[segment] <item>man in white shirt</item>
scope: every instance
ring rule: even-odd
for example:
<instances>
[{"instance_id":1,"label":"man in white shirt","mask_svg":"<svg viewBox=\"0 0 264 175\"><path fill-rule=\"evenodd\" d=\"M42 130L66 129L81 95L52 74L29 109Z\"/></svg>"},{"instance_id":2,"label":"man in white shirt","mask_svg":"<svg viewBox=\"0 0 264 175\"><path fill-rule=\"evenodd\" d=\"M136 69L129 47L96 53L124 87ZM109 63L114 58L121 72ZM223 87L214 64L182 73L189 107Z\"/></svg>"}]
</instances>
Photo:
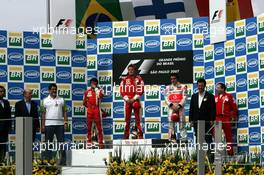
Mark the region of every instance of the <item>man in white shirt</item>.
<instances>
[{"instance_id":1,"label":"man in white shirt","mask_svg":"<svg viewBox=\"0 0 264 175\"><path fill-rule=\"evenodd\" d=\"M43 103L42 124L42 128L41 126L42 132L46 133L45 134L45 142L53 142L54 135L56 135L57 141L61 143L64 142L64 132L66 129L68 121L67 114L67 112L65 108L65 104L64 99L57 96L57 85L53 83L54 84L50 84L48 88L49 92L49 96L43 99ZM60 165L65 165L66 163L66 155L65 151L60 151L60 155L61 157L60 161ZM51 153L47 151L47 159L51 159ZM60 149L64 150L64 148L57 148Z\"/></svg>"}]
</instances>

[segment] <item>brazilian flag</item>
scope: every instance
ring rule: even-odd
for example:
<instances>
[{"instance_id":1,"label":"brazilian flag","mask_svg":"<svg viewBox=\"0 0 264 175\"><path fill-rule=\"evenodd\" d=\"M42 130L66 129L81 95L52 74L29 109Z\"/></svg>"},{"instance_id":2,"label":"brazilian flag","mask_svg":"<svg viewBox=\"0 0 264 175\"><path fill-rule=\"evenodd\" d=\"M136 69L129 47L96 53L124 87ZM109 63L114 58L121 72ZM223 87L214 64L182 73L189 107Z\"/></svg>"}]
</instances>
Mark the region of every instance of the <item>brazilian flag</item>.
<instances>
[{"instance_id":1,"label":"brazilian flag","mask_svg":"<svg viewBox=\"0 0 264 175\"><path fill-rule=\"evenodd\" d=\"M119 3L119 0L76 0L76 26L79 27L90 27L94 28L96 26L97 22L102 22L121 21L122 19L122 15ZM95 37L94 35L90 35L91 38Z\"/></svg>"}]
</instances>

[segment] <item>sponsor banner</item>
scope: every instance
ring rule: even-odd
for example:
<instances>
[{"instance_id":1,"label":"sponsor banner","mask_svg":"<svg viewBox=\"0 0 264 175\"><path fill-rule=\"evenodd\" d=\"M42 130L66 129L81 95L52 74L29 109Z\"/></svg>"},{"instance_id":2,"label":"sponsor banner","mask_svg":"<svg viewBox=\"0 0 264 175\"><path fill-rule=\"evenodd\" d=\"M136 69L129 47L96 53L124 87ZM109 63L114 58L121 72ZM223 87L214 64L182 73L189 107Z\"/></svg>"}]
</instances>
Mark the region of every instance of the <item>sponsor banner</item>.
<instances>
[{"instance_id":1,"label":"sponsor banner","mask_svg":"<svg viewBox=\"0 0 264 175\"><path fill-rule=\"evenodd\" d=\"M114 90L113 94L114 92L113 97L113 102L119 102L123 101L123 98L120 93L120 87L118 86L114 86Z\"/></svg>"},{"instance_id":2,"label":"sponsor banner","mask_svg":"<svg viewBox=\"0 0 264 175\"><path fill-rule=\"evenodd\" d=\"M226 30L227 40L231 40L235 38L235 30L234 23L227 23Z\"/></svg>"},{"instance_id":3,"label":"sponsor banner","mask_svg":"<svg viewBox=\"0 0 264 175\"><path fill-rule=\"evenodd\" d=\"M218 60L213 63L215 63L214 68L215 66L215 77L220 77L224 76L225 71L225 67L224 60Z\"/></svg>"},{"instance_id":4,"label":"sponsor banner","mask_svg":"<svg viewBox=\"0 0 264 175\"><path fill-rule=\"evenodd\" d=\"M71 71L72 75L72 78L71 83L80 83L87 84L86 81L86 75L87 69L84 67L85 68L81 67L72 67Z\"/></svg>"},{"instance_id":5,"label":"sponsor banner","mask_svg":"<svg viewBox=\"0 0 264 175\"><path fill-rule=\"evenodd\" d=\"M248 84L248 90L257 90L259 87L259 72L251 72L253 73L249 73L247 74Z\"/></svg>"},{"instance_id":6,"label":"sponsor banner","mask_svg":"<svg viewBox=\"0 0 264 175\"><path fill-rule=\"evenodd\" d=\"M247 74L238 74L240 75L236 75L236 88L237 92L240 92L247 91Z\"/></svg>"},{"instance_id":7,"label":"sponsor banner","mask_svg":"<svg viewBox=\"0 0 264 175\"><path fill-rule=\"evenodd\" d=\"M95 70L93 71L97 70L97 61L96 63L97 59L97 55L87 55L87 69L91 71L91 70Z\"/></svg>"},{"instance_id":8,"label":"sponsor banner","mask_svg":"<svg viewBox=\"0 0 264 175\"><path fill-rule=\"evenodd\" d=\"M98 73L97 75L98 77L99 85L111 85L112 83L112 71L100 71L96 72Z\"/></svg>"},{"instance_id":9,"label":"sponsor banner","mask_svg":"<svg viewBox=\"0 0 264 175\"><path fill-rule=\"evenodd\" d=\"M43 49L52 49L53 47L53 46L52 42L53 38L52 34L48 33L44 34L41 34L41 41L40 48Z\"/></svg>"},{"instance_id":10,"label":"sponsor banner","mask_svg":"<svg viewBox=\"0 0 264 175\"><path fill-rule=\"evenodd\" d=\"M55 67L40 67L41 79L40 78L41 83L45 82L52 83L56 81L56 72Z\"/></svg>"},{"instance_id":11,"label":"sponsor banner","mask_svg":"<svg viewBox=\"0 0 264 175\"><path fill-rule=\"evenodd\" d=\"M69 51L56 50L56 66L71 66L71 52Z\"/></svg>"},{"instance_id":12,"label":"sponsor banner","mask_svg":"<svg viewBox=\"0 0 264 175\"><path fill-rule=\"evenodd\" d=\"M248 91L248 108L250 109L255 108L259 108L260 104L260 99L261 101L259 94L259 90L254 90L256 91Z\"/></svg>"},{"instance_id":13,"label":"sponsor banner","mask_svg":"<svg viewBox=\"0 0 264 175\"><path fill-rule=\"evenodd\" d=\"M87 38L86 35L78 34L76 36L76 49L79 50L86 50L86 46L87 48L86 43Z\"/></svg>"},{"instance_id":14,"label":"sponsor banner","mask_svg":"<svg viewBox=\"0 0 264 175\"><path fill-rule=\"evenodd\" d=\"M263 108L264 108L264 90L262 89L261 88L259 94L260 92L259 96L260 94L259 98L260 96L260 107Z\"/></svg>"},{"instance_id":15,"label":"sponsor banner","mask_svg":"<svg viewBox=\"0 0 264 175\"><path fill-rule=\"evenodd\" d=\"M128 38L113 38L113 52L116 53L128 53L128 49L129 45L128 44Z\"/></svg>"},{"instance_id":16,"label":"sponsor banner","mask_svg":"<svg viewBox=\"0 0 264 175\"><path fill-rule=\"evenodd\" d=\"M144 36L144 21L128 21L129 25L128 29L129 37L134 36Z\"/></svg>"},{"instance_id":17,"label":"sponsor banner","mask_svg":"<svg viewBox=\"0 0 264 175\"><path fill-rule=\"evenodd\" d=\"M83 98L86 88L87 90L87 85L85 84L72 84L72 100L83 100Z\"/></svg>"},{"instance_id":18,"label":"sponsor banner","mask_svg":"<svg viewBox=\"0 0 264 175\"><path fill-rule=\"evenodd\" d=\"M240 39L236 39L235 42L235 56L241 56L246 55L247 46L246 45L246 38L238 38Z\"/></svg>"},{"instance_id":19,"label":"sponsor banner","mask_svg":"<svg viewBox=\"0 0 264 175\"><path fill-rule=\"evenodd\" d=\"M235 93L236 91L236 83L235 79L236 81L236 76L234 75L232 76L227 76L225 77L226 91L230 93Z\"/></svg>"},{"instance_id":20,"label":"sponsor banner","mask_svg":"<svg viewBox=\"0 0 264 175\"><path fill-rule=\"evenodd\" d=\"M257 33L257 27L258 29L257 24L257 18L253 17L255 18L250 18L246 19L246 36L256 35Z\"/></svg>"},{"instance_id":21,"label":"sponsor banner","mask_svg":"<svg viewBox=\"0 0 264 175\"><path fill-rule=\"evenodd\" d=\"M204 38L203 34L193 34L192 37L193 45L192 49L194 50L203 49L204 47Z\"/></svg>"},{"instance_id":22,"label":"sponsor banner","mask_svg":"<svg viewBox=\"0 0 264 175\"><path fill-rule=\"evenodd\" d=\"M58 89L57 91L59 97L60 95L60 97L65 99L66 100L71 100L72 98L72 89L71 84L57 84L57 88Z\"/></svg>"},{"instance_id":23,"label":"sponsor banner","mask_svg":"<svg viewBox=\"0 0 264 175\"><path fill-rule=\"evenodd\" d=\"M160 134L161 132L161 119L159 118L146 118L145 121L145 137L146 135L147 134ZM160 137L161 136L157 137L160 138ZM156 137L151 137L154 138Z\"/></svg>"},{"instance_id":24,"label":"sponsor banner","mask_svg":"<svg viewBox=\"0 0 264 175\"><path fill-rule=\"evenodd\" d=\"M112 25L112 29L113 35L112 33L113 38L124 37L128 37L128 21L120 21L116 22L113 22Z\"/></svg>"},{"instance_id":25,"label":"sponsor banner","mask_svg":"<svg viewBox=\"0 0 264 175\"><path fill-rule=\"evenodd\" d=\"M194 50L193 53L193 66L204 66L204 54L203 50Z\"/></svg>"},{"instance_id":26,"label":"sponsor banner","mask_svg":"<svg viewBox=\"0 0 264 175\"><path fill-rule=\"evenodd\" d=\"M161 36L160 39L160 51L164 52L167 51L175 51L176 49L176 35L163 35L165 36Z\"/></svg>"},{"instance_id":27,"label":"sponsor banner","mask_svg":"<svg viewBox=\"0 0 264 175\"><path fill-rule=\"evenodd\" d=\"M72 81L72 75L71 68L69 67L56 67L56 82L59 83L71 83Z\"/></svg>"},{"instance_id":28,"label":"sponsor banner","mask_svg":"<svg viewBox=\"0 0 264 175\"><path fill-rule=\"evenodd\" d=\"M65 102L65 106L67 114L68 117L72 117L72 101L68 101L70 100L66 101Z\"/></svg>"},{"instance_id":29,"label":"sponsor banner","mask_svg":"<svg viewBox=\"0 0 264 175\"><path fill-rule=\"evenodd\" d=\"M206 81L207 91L212 94L216 93L215 92L215 84L214 79L206 79Z\"/></svg>"},{"instance_id":30,"label":"sponsor banner","mask_svg":"<svg viewBox=\"0 0 264 175\"><path fill-rule=\"evenodd\" d=\"M179 34L192 34L192 28L193 30L192 22L192 18L177 18L176 21L176 30L177 28L176 33Z\"/></svg>"},{"instance_id":31,"label":"sponsor banner","mask_svg":"<svg viewBox=\"0 0 264 175\"><path fill-rule=\"evenodd\" d=\"M257 53L258 51L257 43L258 45L257 36L255 35L247 37L246 38L247 53L248 54Z\"/></svg>"},{"instance_id":32,"label":"sponsor banner","mask_svg":"<svg viewBox=\"0 0 264 175\"><path fill-rule=\"evenodd\" d=\"M205 65L205 79L209 79L214 78L214 62L207 62L203 65Z\"/></svg>"},{"instance_id":33,"label":"sponsor banner","mask_svg":"<svg viewBox=\"0 0 264 175\"><path fill-rule=\"evenodd\" d=\"M0 75L1 83L4 82L8 82L8 75L7 66L5 65L0 65Z\"/></svg>"},{"instance_id":34,"label":"sponsor banner","mask_svg":"<svg viewBox=\"0 0 264 175\"><path fill-rule=\"evenodd\" d=\"M180 51L176 52L169 52L151 53L119 54L113 54L113 68L114 72L113 77L116 84L120 84L120 76L124 76L127 75L127 68L129 64L134 64L138 67L139 71L138 70L139 75L143 77L145 84L150 85L158 85L167 84L169 81L170 74L174 73L178 73L181 78L181 83L192 83L192 70L193 60L191 59L193 55L192 51ZM154 75L157 79L152 79ZM160 81L156 81L158 78Z\"/></svg>"},{"instance_id":35,"label":"sponsor banner","mask_svg":"<svg viewBox=\"0 0 264 175\"><path fill-rule=\"evenodd\" d=\"M174 19L160 19L160 34L163 35L172 35L176 33L176 20Z\"/></svg>"},{"instance_id":36,"label":"sponsor banner","mask_svg":"<svg viewBox=\"0 0 264 175\"><path fill-rule=\"evenodd\" d=\"M24 49L24 65L39 65L40 62L39 59L40 58L39 51L38 49Z\"/></svg>"},{"instance_id":37,"label":"sponsor banner","mask_svg":"<svg viewBox=\"0 0 264 175\"><path fill-rule=\"evenodd\" d=\"M262 107L261 110L261 126L264 126L264 109Z\"/></svg>"},{"instance_id":38,"label":"sponsor banner","mask_svg":"<svg viewBox=\"0 0 264 175\"><path fill-rule=\"evenodd\" d=\"M160 94L160 86L154 85L152 86L145 86L144 93L146 102L147 101L156 101L161 99Z\"/></svg>"},{"instance_id":39,"label":"sponsor banner","mask_svg":"<svg viewBox=\"0 0 264 175\"><path fill-rule=\"evenodd\" d=\"M144 44L144 37L129 37L129 53L142 52L144 52L144 47L145 49Z\"/></svg>"},{"instance_id":40,"label":"sponsor banner","mask_svg":"<svg viewBox=\"0 0 264 175\"><path fill-rule=\"evenodd\" d=\"M168 105L165 101L161 101L161 116L169 117L168 116Z\"/></svg>"},{"instance_id":41,"label":"sponsor banner","mask_svg":"<svg viewBox=\"0 0 264 175\"><path fill-rule=\"evenodd\" d=\"M263 52L264 50L264 34L260 34L256 36L258 36L258 50L259 52Z\"/></svg>"},{"instance_id":42,"label":"sponsor banner","mask_svg":"<svg viewBox=\"0 0 264 175\"><path fill-rule=\"evenodd\" d=\"M6 48L7 46L7 31L0 30L0 49L1 47Z\"/></svg>"},{"instance_id":43,"label":"sponsor banner","mask_svg":"<svg viewBox=\"0 0 264 175\"><path fill-rule=\"evenodd\" d=\"M107 114L107 118L104 119L113 118L112 115L113 117L112 112L113 106L112 102L102 102L100 106L102 110L106 112Z\"/></svg>"},{"instance_id":44,"label":"sponsor banner","mask_svg":"<svg viewBox=\"0 0 264 175\"><path fill-rule=\"evenodd\" d=\"M72 118L72 133L75 134L83 134L87 133L87 129L86 118L74 118L76 117Z\"/></svg>"},{"instance_id":45,"label":"sponsor banner","mask_svg":"<svg viewBox=\"0 0 264 175\"><path fill-rule=\"evenodd\" d=\"M0 48L0 66L2 64L6 65L7 63L7 48Z\"/></svg>"},{"instance_id":46,"label":"sponsor banner","mask_svg":"<svg viewBox=\"0 0 264 175\"><path fill-rule=\"evenodd\" d=\"M155 116L159 117L161 114L160 101L145 101L145 106L144 110L145 114L145 117L157 117Z\"/></svg>"},{"instance_id":47,"label":"sponsor banner","mask_svg":"<svg viewBox=\"0 0 264 175\"><path fill-rule=\"evenodd\" d=\"M262 53L259 53L258 57L259 61L258 66L259 64L259 71L263 71L264 69L264 52L260 52Z\"/></svg>"},{"instance_id":48,"label":"sponsor banner","mask_svg":"<svg viewBox=\"0 0 264 175\"><path fill-rule=\"evenodd\" d=\"M248 127L248 122L249 124L248 118L249 120L248 115L248 110L240 110L239 113L238 118L238 122L237 127L240 128L244 128Z\"/></svg>"},{"instance_id":49,"label":"sponsor banner","mask_svg":"<svg viewBox=\"0 0 264 175\"><path fill-rule=\"evenodd\" d=\"M204 46L204 61L207 62L214 61L214 45L208 45Z\"/></svg>"},{"instance_id":50,"label":"sponsor banner","mask_svg":"<svg viewBox=\"0 0 264 175\"><path fill-rule=\"evenodd\" d=\"M41 83L40 86L40 91L41 99L46 98L49 94L48 88L49 84L47 83Z\"/></svg>"},{"instance_id":51,"label":"sponsor banner","mask_svg":"<svg viewBox=\"0 0 264 175\"><path fill-rule=\"evenodd\" d=\"M261 145L256 145L252 146L249 146L249 150L250 160L252 162L256 162L254 163L259 164L261 159Z\"/></svg>"},{"instance_id":52,"label":"sponsor banner","mask_svg":"<svg viewBox=\"0 0 264 175\"><path fill-rule=\"evenodd\" d=\"M259 127L255 127L253 128L249 128L249 143L250 145L254 144L259 145L261 144L261 128Z\"/></svg>"},{"instance_id":53,"label":"sponsor banner","mask_svg":"<svg viewBox=\"0 0 264 175\"><path fill-rule=\"evenodd\" d=\"M161 117L161 133L168 133L169 127L168 117Z\"/></svg>"},{"instance_id":54,"label":"sponsor banner","mask_svg":"<svg viewBox=\"0 0 264 175\"><path fill-rule=\"evenodd\" d=\"M152 35L150 36L156 35L160 35L160 20L144 20L144 36L148 36Z\"/></svg>"},{"instance_id":55,"label":"sponsor banner","mask_svg":"<svg viewBox=\"0 0 264 175\"><path fill-rule=\"evenodd\" d=\"M8 32L8 47L18 47L23 48L23 34L20 32Z\"/></svg>"},{"instance_id":56,"label":"sponsor banner","mask_svg":"<svg viewBox=\"0 0 264 175\"><path fill-rule=\"evenodd\" d=\"M169 137L167 132L166 134L161 134L161 139L167 139L168 141Z\"/></svg>"},{"instance_id":57,"label":"sponsor banner","mask_svg":"<svg viewBox=\"0 0 264 175\"><path fill-rule=\"evenodd\" d=\"M193 67L193 76L194 74L193 78L194 76L193 82L197 82L198 79L206 77L205 76L205 71L203 66L196 66L198 67Z\"/></svg>"},{"instance_id":58,"label":"sponsor banner","mask_svg":"<svg viewBox=\"0 0 264 175\"><path fill-rule=\"evenodd\" d=\"M103 55L97 55L97 69L100 70L112 70L112 66L113 62L112 59L112 55L108 54L110 55L106 55L107 54ZM93 59L94 58L91 58L91 62Z\"/></svg>"},{"instance_id":59,"label":"sponsor banner","mask_svg":"<svg viewBox=\"0 0 264 175\"><path fill-rule=\"evenodd\" d=\"M246 56L242 56L240 57L236 57L236 74L245 73L246 73L247 69L247 60Z\"/></svg>"},{"instance_id":60,"label":"sponsor banner","mask_svg":"<svg viewBox=\"0 0 264 175\"><path fill-rule=\"evenodd\" d=\"M258 34L264 33L264 16L262 15L260 15L256 17L257 19L257 30Z\"/></svg>"},{"instance_id":61,"label":"sponsor banner","mask_svg":"<svg viewBox=\"0 0 264 175\"><path fill-rule=\"evenodd\" d=\"M40 100L40 92L41 94L40 89L40 84L38 83L25 83L24 85L24 89L31 89L32 91L32 99L35 100Z\"/></svg>"},{"instance_id":62,"label":"sponsor banner","mask_svg":"<svg viewBox=\"0 0 264 175\"><path fill-rule=\"evenodd\" d=\"M71 51L71 57L72 55L71 63L72 67L81 67L85 68L86 66L87 61L85 60L87 59L86 56L87 56L86 53L87 55L86 51L80 51L75 50Z\"/></svg>"},{"instance_id":63,"label":"sponsor banner","mask_svg":"<svg viewBox=\"0 0 264 175\"><path fill-rule=\"evenodd\" d=\"M239 38L247 36L244 34L246 34L245 30L246 26L246 24L245 20L238 20L240 21L236 21L234 22L235 34L235 38Z\"/></svg>"},{"instance_id":64,"label":"sponsor banner","mask_svg":"<svg viewBox=\"0 0 264 175\"><path fill-rule=\"evenodd\" d=\"M224 43L218 43L214 45L214 59L216 60L223 59L225 56L225 50Z\"/></svg>"},{"instance_id":65,"label":"sponsor banner","mask_svg":"<svg viewBox=\"0 0 264 175\"><path fill-rule=\"evenodd\" d=\"M11 152L15 153L16 147L15 140L16 142L16 135L14 134L9 134L8 137L8 139L10 143L8 144L8 148L9 152Z\"/></svg>"},{"instance_id":66,"label":"sponsor banner","mask_svg":"<svg viewBox=\"0 0 264 175\"><path fill-rule=\"evenodd\" d=\"M54 66L56 65L56 61L55 50L52 50L40 49L40 66Z\"/></svg>"},{"instance_id":67,"label":"sponsor banner","mask_svg":"<svg viewBox=\"0 0 264 175\"><path fill-rule=\"evenodd\" d=\"M247 109L248 100L248 96L247 92L237 92L236 95L237 102L238 108L239 110L243 109Z\"/></svg>"},{"instance_id":68,"label":"sponsor banner","mask_svg":"<svg viewBox=\"0 0 264 175\"><path fill-rule=\"evenodd\" d=\"M24 50L19 48L9 48L8 47L7 52L8 65L23 65L24 61L23 62L24 56Z\"/></svg>"},{"instance_id":69,"label":"sponsor banner","mask_svg":"<svg viewBox=\"0 0 264 175\"><path fill-rule=\"evenodd\" d=\"M236 70L235 59L236 58L227 58L229 59L225 59L225 76L234 75L235 75Z\"/></svg>"},{"instance_id":70,"label":"sponsor banner","mask_svg":"<svg viewBox=\"0 0 264 175\"><path fill-rule=\"evenodd\" d=\"M264 144L264 127L261 127L261 143ZM264 151L263 148L262 150Z\"/></svg>"},{"instance_id":71,"label":"sponsor banner","mask_svg":"<svg viewBox=\"0 0 264 175\"><path fill-rule=\"evenodd\" d=\"M115 139L115 135L122 135L122 138L124 133L125 127L125 121L123 120L118 119L120 120L113 120L113 130L114 138L112 139Z\"/></svg>"},{"instance_id":72,"label":"sponsor banner","mask_svg":"<svg viewBox=\"0 0 264 175\"><path fill-rule=\"evenodd\" d=\"M111 54L113 53L113 49L112 38L99 38L101 39L97 39L97 53L100 54Z\"/></svg>"},{"instance_id":73,"label":"sponsor banner","mask_svg":"<svg viewBox=\"0 0 264 175\"><path fill-rule=\"evenodd\" d=\"M124 102L113 102L113 118L123 118L124 120L125 111L124 106Z\"/></svg>"},{"instance_id":74,"label":"sponsor banner","mask_svg":"<svg viewBox=\"0 0 264 175\"><path fill-rule=\"evenodd\" d=\"M39 33L33 32L23 32L24 48L39 49L40 46Z\"/></svg>"},{"instance_id":75,"label":"sponsor banner","mask_svg":"<svg viewBox=\"0 0 264 175\"><path fill-rule=\"evenodd\" d=\"M103 131L104 135L109 135L109 136L113 134L113 119L109 118L107 118L103 120L102 123ZM113 139L109 139L107 140L111 140Z\"/></svg>"},{"instance_id":76,"label":"sponsor banner","mask_svg":"<svg viewBox=\"0 0 264 175\"><path fill-rule=\"evenodd\" d=\"M97 54L97 40L93 39L88 39L87 42L87 55L96 54Z\"/></svg>"},{"instance_id":77,"label":"sponsor banner","mask_svg":"<svg viewBox=\"0 0 264 175\"><path fill-rule=\"evenodd\" d=\"M145 52L159 52L160 50L160 36L146 36L145 39Z\"/></svg>"},{"instance_id":78,"label":"sponsor banner","mask_svg":"<svg viewBox=\"0 0 264 175\"><path fill-rule=\"evenodd\" d=\"M205 33L204 35L203 33L204 39L204 45L209 45L210 43L210 34L209 33Z\"/></svg>"},{"instance_id":79,"label":"sponsor banner","mask_svg":"<svg viewBox=\"0 0 264 175\"><path fill-rule=\"evenodd\" d=\"M235 55L235 40L230 40L228 41L227 41L224 43L225 47L225 58L228 58L236 56Z\"/></svg>"},{"instance_id":80,"label":"sponsor banner","mask_svg":"<svg viewBox=\"0 0 264 175\"><path fill-rule=\"evenodd\" d=\"M260 89L264 89L264 71L260 71L259 74L259 81Z\"/></svg>"},{"instance_id":81,"label":"sponsor banner","mask_svg":"<svg viewBox=\"0 0 264 175\"><path fill-rule=\"evenodd\" d=\"M206 17L207 18L203 17L199 17L201 18L193 18L193 27L192 25L193 30L193 34L200 34L209 33L208 28L209 27L208 18Z\"/></svg>"},{"instance_id":82,"label":"sponsor banner","mask_svg":"<svg viewBox=\"0 0 264 175\"><path fill-rule=\"evenodd\" d=\"M249 54L251 55L247 55L247 68L248 72L253 72L258 71L259 65L258 66L259 61L258 54Z\"/></svg>"},{"instance_id":83,"label":"sponsor banner","mask_svg":"<svg viewBox=\"0 0 264 175\"><path fill-rule=\"evenodd\" d=\"M191 36L191 34L189 35L178 35L176 41L176 50L192 50L193 46L192 34Z\"/></svg>"},{"instance_id":84,"label":"sponsor banner","mask_svg":"<svg viewBox=\"0 0 264 175\"><path fill-rule=\"evenodd\" d=\"M32 82L39 83L40 81L40 67L38 66L24 66L24 81L27 82Z\"/></svg>"},{"instance_id":85,"label":"sponsor banner","mask_svg":"<svg viewBox=\"0 0 264 175\"><path fill-rule=\"evenodd\" d=\"M248 145L249 141L249 133L248 128L238 128L237 131L237 136L238 146L244 146Z\"/></svg>"},{"instance_id":86,"label":"sponsor banner","mask_svg":"<svg viewBox=\"0 0 264 175\"><path fill-rule=\"evenodd\" d=\"M97 34L97 38L111 38L113 33L112 31L113 27L112 25L114 24L111 22L104 22L102 23L97 23L97 28L98 32Z\"/></svg>"},{"instance_id":87,"label":"sponsor banner","mask_svg":"<svg viewBox=\"0 0 264 175\"><path fill-rule=\"evenodd\" d=\"M8 86L6 94L8 94L7 97L9 99L22 99L23 97L24 84L22 83L8 83Z\"/></svg>"},{"instance_id":88,"label":"sponsor banner","mask_svg":"<svg viewBox=\"0 0 264 175\"><path fill-rule=\"evenodd\" d=\"M249 120L248 118L249 122L249 127L253 127L260 126L260 109L258 108L254 109L250 109L248 110L248 114Z\"/></svg>"},{"instance_id":89,"label":"sponsor banner","mask_svg":"<svg viewBox=\"0 0 264 175\"><path fill-rule=\"evenodd\" d=\"M78 134L73 134L72 137L72 142L75 143L86 142L87 140L87 135L86 134L82 134L76 135Z\"/></svg>"},{"instance_id":90,"label":"sponsor banner","mask_svg":"<svg viewBox=\"0 0 264 175\"><path fill-rule=\"evenodd\" d=\"M8 66L8 82L24 82L24 67L22 66Z\"/></svg>"},{"instance_id":91,"label":"sponsor banner","mask_svg":"<svg viewBox=\"0 0 264 175\"><path fill-rule=\"evenodd\" d=\"M81 100L77 101L73 100L75 101L72 101L72 111L71 109L72 114L71 114L73 118L77 117L81 117L86 118L86 109L84 105L83 107L83 101Z\"/></svg>"}]
</instances>

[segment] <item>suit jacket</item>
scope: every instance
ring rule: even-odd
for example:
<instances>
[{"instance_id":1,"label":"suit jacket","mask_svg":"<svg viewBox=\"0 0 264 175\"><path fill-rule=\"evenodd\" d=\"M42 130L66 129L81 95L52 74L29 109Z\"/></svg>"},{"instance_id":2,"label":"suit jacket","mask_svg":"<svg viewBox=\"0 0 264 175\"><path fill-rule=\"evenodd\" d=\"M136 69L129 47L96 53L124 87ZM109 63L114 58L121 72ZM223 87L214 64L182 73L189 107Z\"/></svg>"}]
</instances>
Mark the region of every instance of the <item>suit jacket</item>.
<instances>
[{"instance_id":1,"label":"suit jacket","mask_svg":"<svg viewBox=\"0 0 264 175\"><path fill-rule=\"evenodd\" d=\"M40 128L39 118L38 105L33 101L31 101L31 106L30 113L29 113L25 102L24 99L20 101L15 104L15 117L32 117L33 119L33 132L34 136L36 134L36 130L39 128Z\"/></svg>"},{"instance_id":2,"label":"suit jacket","mask_svg":"<svg viewBox=\"0 0 264 175\"><path fill-rule=\"evenodd\" d=\"M0 142L4 142L8 141L8 134L11 128L11 109L10 105L8 100L3 99L4 107L0 104L0 131L1 135L0 138ZM10 119L10 120L6 120L4 121L1 119Z\"/></svg>"},{"instance_id":3,"label":"suit jacket","mask_svg":"<svg viewBox=\"0 0 264 175\"><path fill-rule=\"evenodd\" d=\"M215 121L216 113L216 107L214 95L213 95L206 91L201 105L199 109L198 101L199 97L198 93L193 94L191 98L190 107L189 117L190 121L204 120L207 121Z\"/></svg>"}]
</instances>

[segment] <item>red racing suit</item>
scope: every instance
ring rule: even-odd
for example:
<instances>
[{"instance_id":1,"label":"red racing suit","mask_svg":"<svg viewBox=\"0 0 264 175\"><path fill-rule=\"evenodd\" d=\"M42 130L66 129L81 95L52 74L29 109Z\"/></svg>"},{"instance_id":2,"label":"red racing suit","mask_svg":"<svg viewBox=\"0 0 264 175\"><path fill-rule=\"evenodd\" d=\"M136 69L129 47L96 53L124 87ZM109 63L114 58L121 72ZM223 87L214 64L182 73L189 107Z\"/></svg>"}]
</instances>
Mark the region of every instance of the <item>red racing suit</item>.
<instances>
[{"instance_id":1,"label":"red racing suit","mask_svg":"<svg viewBox=\"0 0 264 175\"><path fill-rule=\"evenodd\" d=\"M140 96L143 95L144 91L144 83L143 79L139 76L128 76L122 78L120 86L120 93L123 98L125 102L125 120L126 124L125 128L124 139L128 139L129 138L130 128L130 121L131 117L132 109L134 110L135 120L136 127L138 131L138 135L139 139L142 139L143 137L142 129L140 123L140 110L141 106L140 101ZM134 103L129 103L130 98L135 100Z\"/></svg>"},{"instance_id":2,"label":"red racing suit","mask_svg":"<svg viewBox=\"0 0 264 175\"><path fill-rule=\"evenodd\" d=\"M228 152L229 155L233 155L233 147L232 142L233 144L232 137L232 125L231 123L232 117L237 117L238 111L238 109L235 101L232 95L228 93L224 92L224 94L219 95L215 96L216 108L216 121L222 121L222 127L224 131L227 143L227 145L232 149L228 150Z\"/></svg>"},{"instance_id":3,"label":"red racing suit","mask_svg":"<svg viewBox=\"0 0 264 175\"><path fill-rule=\"evenodd\" d=\"M186 98L187 92L187 86L185 86L179 83L176 84L178 85L174 85L172 84L168 86L166 86L165 93L165 99L166 103L168 106L168 113L169 131L169 140L175 133L175 124L176 122L180 122L180 127L181 131L183 129L185 124L184 113L185 113L184 106ZM175 106L179 109L176 111L175 111L171 108L174 106Z\"/></svg>"},{"instance_id":4,"label":"red racing suit","mask_svg":"<svg viewBox=\"0 0 264 175\"><path fill-rule=\"evenodd\" d=\"M89 89L85 91L84 96L83 104L87 109L87 142L90 143L91 143L91 133L93 120L95 122L98 133L98 140L99 144L103 144L103 136L102 121L100 105L101 99L103 98L104 94L103 90L98 88L92 89L94 88L87 88Z\"/></svg>"}]
</instances>

